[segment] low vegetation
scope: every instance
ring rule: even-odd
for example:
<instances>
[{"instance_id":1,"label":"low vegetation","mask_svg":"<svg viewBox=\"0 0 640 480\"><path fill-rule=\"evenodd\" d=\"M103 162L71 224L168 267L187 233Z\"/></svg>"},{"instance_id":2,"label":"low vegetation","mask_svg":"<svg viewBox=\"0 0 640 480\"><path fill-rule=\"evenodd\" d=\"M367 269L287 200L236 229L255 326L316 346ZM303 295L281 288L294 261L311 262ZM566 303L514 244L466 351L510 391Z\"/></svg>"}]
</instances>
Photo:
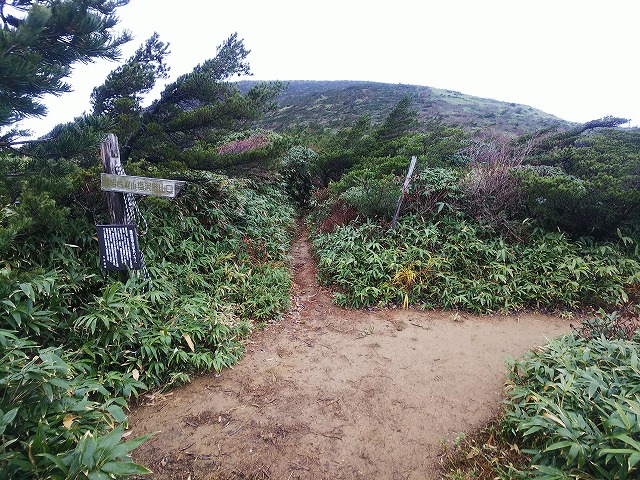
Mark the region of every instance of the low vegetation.
<instances>
[{"instance_id":1,"label":"low vegetation","mask_svg":"<svg viewBox=\"0 0 640 480\"><path fill-rule=\"evenodd\" d=\"M616 479L632 478L637 475L640 458L639 425L640 407L638 396L640 389L640 374L638 359L640 344L635 340L565 336L554 339L541 350L531 353L510 365L510 382L507 388L508 396L504 420L505 426L522 438L522 447L531 458L532 468L540 478L571 478L577 476L583 478Z\"/></svg>"},{"instance_id":2,"label":"low vegetation","mask_svg":"<svg viewBox=\"0 0 640 480\"><path fill-rule=\"evenodd\" d=\"M533 230L525 243L509 242L483 227L457 215L444 215L428 220L413 216L404 217L394 231L369 221L362 224L341 226L331 233L318 233L313 240L319 259L320 279L338 288L335 297L338 304L351 308L394 304L417 305L423 308L463 309L479 313L511 312L528 308L561 309L570 310L581 306L608 307L625 304L629 297L626 289L640 281L640 263L627 257L613 244L594 244L584 240L572 241L562 233Z\"/></svg>"},{"instance_id":3,"label":"low vegetation","mask_svg":"<svg viewBox=\"0 0 640 480\"><path fill-rule=\"evenodd\" d=\"M77 478L80 461L84 475L141 473L144 469L126 461L126 454L142 440L119 444L126 421L124 410L128 399L150 389L165 389L184 382L195 372L221 369L237 362L243 351L243 340L254 325L279 316L288 308L291 282L288 254L294 212L281 190L273 186L258 186L250 181L203 173L189 178L187 188L175 202L158 199L142 201L139 208L149 227L141 240L149 272L147 280L135 275L124 282L99 270L93 224L73 214L51 232L36 224L16 234L10 248L4 249L0 283L2 293L0 341L2 368L0 388L3 440L2 473L11 479L19 476ZM77 200L88 208L99 192L91 190Z\"/></svg>"},{"instance_id":4,"label":"low vegetation","mask_svg":"<svg viewBox=\"0 0 640 480\"><path fill-rule=\"evenodd\" d=\"M548 345L510 364L506 399L503 415L487 428L446 446L441 460L448 478L628 479L637 477L640 452L637 427L640 404L637 363L638 347L640 264L637 157L638 131L610 130L611 119L601 119L596 130L581 128L557 134L508 140L493 137L462 139L454 153L427 136L430 153L421 153L406 134L383 147L417 154L418 170L404 196L397 227L392 227L391 217L396 211L407 160L401 156L375 157L365 153L340 175L312 197L312 241L319 261L319 279L334 288L336 303L351 308L395 305L468 310L483 313L539 309L584 317L574 334L553 339Z\"/></svg>"},{"instance_id":5,"label":"low vegetation","mask_svg":"<svg viewBox=\"0 0 640 480\"><path fill-rule=\"evenodd\" d=\"M517 478L564 479L629 479L637 477L640 458L640 445L638 441L638 417L640 413L638 355L640 345L636 331L640 325L636 316L600 312L595 316L585 319L575 333L553 339L548 344L509 363L509 378L503 416L484 429L468 436L463 435L444 449L441 462L448 478L511 479Z\"/></svg>"}]
</instances>

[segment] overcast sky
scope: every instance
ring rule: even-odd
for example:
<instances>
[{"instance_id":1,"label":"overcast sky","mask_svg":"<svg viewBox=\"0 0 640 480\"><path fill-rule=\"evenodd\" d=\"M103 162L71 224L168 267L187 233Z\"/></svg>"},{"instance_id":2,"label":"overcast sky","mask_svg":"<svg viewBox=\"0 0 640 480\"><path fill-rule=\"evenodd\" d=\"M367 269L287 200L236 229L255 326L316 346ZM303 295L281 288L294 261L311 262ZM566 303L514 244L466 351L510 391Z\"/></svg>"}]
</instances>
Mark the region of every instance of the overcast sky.
<instances>
[{"instance_id":1,"label":"overcast sky","mask_svg":"<svg viewBox=\"0 0 640 480\"><path fill-rule=\"evenodd\" d=\"M529 105L567 120L582 122L610 115L632 119L631 125L640 125L640 110L638 49L640 45L640 2L636 0L398 0L382 2L354 0L325 0L321 2L282 0L251 0L215 2L210 0L182 0L175 2L152 0L131 0L130 4L119 9L120 29L129 29L136 37L123 51L123 60L157 30L162 41L170 43L171 80L189 71L197 64L216 55L216 47L235 31L251 52L248 58L255 80L360 80L421 85L455 90L476 96ZM77 67L71 81L75 92L47 100L50 112L46 119L28 122L27 126L40 135L59 123L69 121L89 109L89 94L118 63L101 62Z\"/></svg>"}]
</instances>

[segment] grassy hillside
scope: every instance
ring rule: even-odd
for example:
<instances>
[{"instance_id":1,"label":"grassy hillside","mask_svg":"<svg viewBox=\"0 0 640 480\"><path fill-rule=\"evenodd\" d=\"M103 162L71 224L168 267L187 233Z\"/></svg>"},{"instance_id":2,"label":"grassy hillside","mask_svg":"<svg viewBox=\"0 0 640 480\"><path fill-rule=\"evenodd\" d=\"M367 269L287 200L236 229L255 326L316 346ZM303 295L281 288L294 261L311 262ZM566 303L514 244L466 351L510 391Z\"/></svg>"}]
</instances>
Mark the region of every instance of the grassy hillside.
<instances>
[{"instance_id":1,"label":"grassy hillside","mask_svg":"<svg viewBox=\"0 0 640 480\"><path fill-rule=\"evenodd\" d=\"M338 127L347 125L363 114L370 114L374 122L380 122L405 94L412 98L413 106L419 113L420 120L424 121L434 117L441 117L444 122L460 124L469 129L488 128L518 134L527 133L554 125L569 126L570 123L529 106L476 97L451 90L444 90L422 86L355 81L290 81L286 90L278 97L280 109L268 115L260 123L261 127L278 130L299 126L315 126ZM242 81L238 84L243 92L256 82Z\"/></svg>"}]
</instances>

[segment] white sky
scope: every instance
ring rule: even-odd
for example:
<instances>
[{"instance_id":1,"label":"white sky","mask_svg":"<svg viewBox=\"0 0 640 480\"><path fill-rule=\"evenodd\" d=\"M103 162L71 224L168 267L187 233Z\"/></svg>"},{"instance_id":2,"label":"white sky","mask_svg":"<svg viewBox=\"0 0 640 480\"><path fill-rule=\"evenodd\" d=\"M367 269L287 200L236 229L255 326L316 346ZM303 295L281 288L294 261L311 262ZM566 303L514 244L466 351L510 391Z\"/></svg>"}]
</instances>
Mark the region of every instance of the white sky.
<instances>
[{"instance_id":1,"label":"white sky","mask_svg":"<svg viewBox=\"0 0 640 480\"><path fill-rule=\"evenodd\" d=\"M157 0L131 0L130 4L119 9L120 29L129 29L136 38L122 50L124 60L156 30L163 41L170 43L171 80L189 71L197 64L215 55L216 49L231 33L236 32L251 52L248 58L255 80L360 80L421 85L455 90L468 94L529 105L567 120L582 122L610 115L632 119L631 125L640 124L640 110L638 49L640 45L640 1L632 0L400 0L381 2L370 0L326 0L319 2L284 0L241 0L237 1L183 0L176 2ZM57 124L68 121L90 109L89 96L93 87L100 84L117 63L103 62L78 66L71 80L75 92L47 100L50 112L47 118L22 124L40 136Z\"/></svg>"}]
</instances>

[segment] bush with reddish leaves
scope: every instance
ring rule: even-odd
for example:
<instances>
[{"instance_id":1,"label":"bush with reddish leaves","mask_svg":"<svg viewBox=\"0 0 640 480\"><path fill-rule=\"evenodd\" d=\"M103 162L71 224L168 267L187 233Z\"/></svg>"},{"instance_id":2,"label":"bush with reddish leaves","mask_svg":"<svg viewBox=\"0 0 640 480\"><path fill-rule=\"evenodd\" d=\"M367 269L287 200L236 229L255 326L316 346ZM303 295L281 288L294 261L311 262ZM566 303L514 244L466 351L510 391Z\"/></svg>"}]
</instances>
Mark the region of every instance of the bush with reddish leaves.
<instances>
[{"instance_id":1,"label":"bush with reddish leaves","mask_svg":"<svg viewBox=\"0 0 640 480\"><path fill-rule=\"evenodd\" d=\"M332 205L329 215L320 223L319 230L323 233L330 233L335 231L340 226L347 225L358 216L358 211L354 208L341 200L339 200Z\"/></svg>"},{"instance_id":2,"label":"bush with reddish leaves","mask_svg":"<svg viewBox=\"0 0 640 480\"><path fill-rule=\"evenodd\" d=\"M218 154L222 155L227 154L238 154L264 147L268 145L271 141L265 134L257 134L246 138L230 141L222 145L218 146Z\"/></svg>"}]
</instances>

